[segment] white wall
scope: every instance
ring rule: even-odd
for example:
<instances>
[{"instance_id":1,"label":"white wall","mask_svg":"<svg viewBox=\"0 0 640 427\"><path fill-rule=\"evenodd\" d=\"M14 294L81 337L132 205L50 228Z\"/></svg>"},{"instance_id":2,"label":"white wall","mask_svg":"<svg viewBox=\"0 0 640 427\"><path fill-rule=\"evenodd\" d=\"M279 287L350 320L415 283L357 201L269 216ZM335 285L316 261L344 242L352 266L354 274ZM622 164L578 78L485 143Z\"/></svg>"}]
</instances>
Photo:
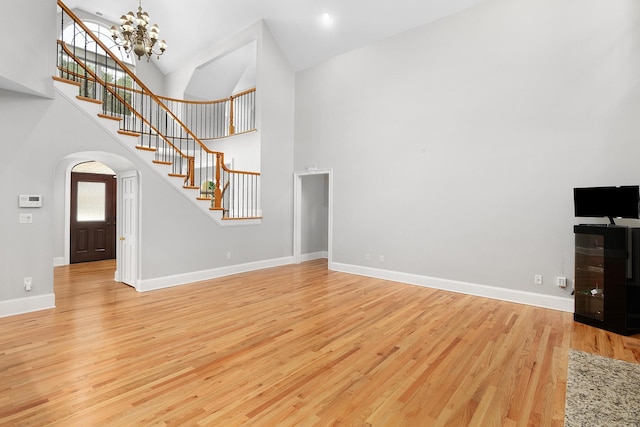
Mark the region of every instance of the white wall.
<instances>
[{"instance_id":1,"label":"white wall","mask_svg":"<svg viewBox=\"0 0 640 427\"><path fill-rule=\"evenodd\" d=\"M100 128L58 95L51 99L37 98L19 93L0 90L0 126L8 143L4 145L3 155L6 163L0 171L0 198L2 202L0 210L0 233L2 237L0 245L0 316L3 312L3 301L53 294L53 258L64 256L63 247L64 239L61 235L64 225L64 189L58 188L64 185L64 167L59 167L66 157L78 151L106 151L121 157L129 156L126 148L114 144L112 139ZM32 209L19 208L17 201L19 194L42 194L43 208ZM33 217L33 224L18 224L18 218L20 213L30 213ZM27 294L23 288L23 277L33 277L33 290Z\"/></svg>"},{"instance_id":2,"label":"white wall","mask_svg":"<svg viewBox=\"0 0 640 427\"><path fill-rule=\"evenodd\" d=\"M236 51L240 48L254 42L262 37L264 23L259 21L240 31L233 36L222 42L212 46L208 50L201 52L184 63L182 67L166 75L165 80L165 88L167 92L167 96L179 99L184 99L188 87L194 75L200 74L196 69L204 67L217 59L222 58ZM189 93L190 96L198 97L197 93Z\"/></svg>"},{"instance_id":3,"label":"white wall","mask_svg":"<svg viewBox=\"0 0 640 427\"><path fill-rule=\"evenodd\" d=\"M293 204L293 140L295 76L279 47L263 22L259 21L225 41L189 61L181 68L167 75L165 85L169 96L181 98L195 68L257 39L256 108L256 132L239 137L253 147L259 137L259 146L254 150L258 153L259 163L261 196L260 201L264 218L259 226L244 227L237 230L223 229L216 233L221 257L231 250L234 261L238 252L244 261L292 256ZM244 163L237 155L234 159L234 168L244 169ZM232 144L234 139L227 139L226 143Z\"/></svg>"},{"instance_id":4,"label":"white wall","mask_svg":"<svg viewBox=\"0 0 640 427\"><path fill-rule=\"evenodd\" d=\"M0 90L0 127L3 131L3 166L0 170L0 207L0 292L0 301L26 296L23 290L23 277L33 277L33 288L32 295L44 295L52 292L52 240L49 231L50 221L45 220L52 214L51 198L52 190L51 180L52 167L48 162L48 154L44 151L39 151L38 139L44 139L55 144L63 141L53 141L40 132L41 120L29 120L30 116L22 118L18 113L25 111L27 104L31 112L41 117L51 105L51 100ZM43 208L26 210L18 207L18 194L43 194ZM33 224L18 224L19 213L33 213Z\"/></svg>"},{"instance_id":5,"label":"white wall","mask_svg":"<svg viewBox=\"0 0 640 427\"><path fill-rule=\"evenodd\" d=\"M223 55L215 58L206 63L199 66L193 71L190 81L185 89L183 98L209 101L227 98L232 95L255 87L256 79L257 41L253 40L243 46L239 46L234 50Z\"/></svg>"},{"instance_id":6,"label":"white wall","mask_svg":"<svg viewBox=\"0 0 640 427\"><path fill-rule=\"evenodd\" d=\"M256 125L261 141L261 205L264 217L263 226L272 230L273 243L282 255L293 256L293 172L295 76L288 62L266 26L262 25L261 36L258 42L258 52L256 89Z\"/></svg>"},{"instance_id":7,"label":"white wall","mask_svg":"<svg viewBox=\"0 0 640 427\"><path fill-rule=\"evenodd\" d=\"M260 171L260 167L261 159L260 155L261 151L261 136L259 131L255 131L214 140L205 141L207 146L211 151L219 151L224 153L225 162L232 161L233 170L248 171Z\"/></svg>"},{"instance_id":8,"label":"white wall","mask_svg":"<svg viewBox=\"0 0 640 427\"><path fill-rule=\"evenodd\" d=\"M302 170L309 165L334 169L334 262L559 296L568 296L571 289L561 290L554 285L556 275L573 278L573 223L572 188L576 186L640 184L640 128L640 6L633 0L490 0L467 11L343 55L296 74L295 169ZM544 274L544 285L533 285L534 274Z\"/></svg>"},{"instance_id":9,"label":"white wall","mask_svg":"<svg viewBox=\"0 0 640 427\"><path fill-rule=\"evenodd\" d=\"M56 48L55 43L56 25L55 18L56 2L48 0L33 0L28 2L17 0L3 0L2 6L4 11L0 16L0 32L3 36L3 41L0 46L0 88L18 91L34 95L50 97L54 95L50 79L55 69Z\"/></svg>"}]
</instances>

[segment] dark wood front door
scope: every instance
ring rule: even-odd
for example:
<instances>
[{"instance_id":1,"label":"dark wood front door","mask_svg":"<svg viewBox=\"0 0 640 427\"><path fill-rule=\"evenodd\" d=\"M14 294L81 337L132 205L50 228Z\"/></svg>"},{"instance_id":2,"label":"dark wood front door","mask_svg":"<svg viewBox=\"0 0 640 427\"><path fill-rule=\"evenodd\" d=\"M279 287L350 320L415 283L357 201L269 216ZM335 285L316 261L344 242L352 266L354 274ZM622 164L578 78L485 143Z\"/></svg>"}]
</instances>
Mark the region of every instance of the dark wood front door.
<instances>
[{"instance_id":1,"label":"dark wood front door","mask_svg":"<svg viewBox=\"0 0 640 427\"><path fill-rule=\"evenodd\" d=\"M115 258L116 186L115 176L98 174L71 172L71 213L70 230L71 234L70 243L70 262L75 263L111 259Z\"/></svg>"}]
</instances>

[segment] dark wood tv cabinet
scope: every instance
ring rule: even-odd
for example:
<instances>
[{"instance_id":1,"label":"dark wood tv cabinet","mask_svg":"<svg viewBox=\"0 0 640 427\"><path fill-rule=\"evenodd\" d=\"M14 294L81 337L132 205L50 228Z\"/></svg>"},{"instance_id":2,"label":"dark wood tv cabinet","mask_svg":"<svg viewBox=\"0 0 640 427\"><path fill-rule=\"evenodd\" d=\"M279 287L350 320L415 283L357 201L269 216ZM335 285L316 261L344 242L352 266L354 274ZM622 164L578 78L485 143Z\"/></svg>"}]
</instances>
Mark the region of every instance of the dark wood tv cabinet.
<instances>
[{"instance_id":1,"label":"dark wood tv cabinet","mask_svg":"<svg viewBox=\"0 0 640 427\"><path fill-rule=\"evenodd\" d=\"M575 275L574 290L575 301L574 320L583 323L624 335L640 333L640 286L637 271L640 264L636 261L640 255L640 229L613 225L575 225L574 229L575 239Z\"/></svg>"}]
</instances>

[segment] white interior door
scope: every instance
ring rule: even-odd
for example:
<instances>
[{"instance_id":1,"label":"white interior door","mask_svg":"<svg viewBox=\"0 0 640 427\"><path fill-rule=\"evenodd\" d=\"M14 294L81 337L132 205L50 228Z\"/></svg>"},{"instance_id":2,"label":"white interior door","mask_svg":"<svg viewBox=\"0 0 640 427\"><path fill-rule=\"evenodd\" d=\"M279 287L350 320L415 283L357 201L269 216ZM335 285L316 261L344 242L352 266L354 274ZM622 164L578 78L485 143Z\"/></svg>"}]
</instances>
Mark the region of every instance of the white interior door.
<instances>
[{"instance_id":1,"label":"white interior door","mask_svg":"<svg viewBox=\"0 0 640 427\"><path fill-rule=\"evenodd\" d=\"M119 254L118 259L119 263L118 267L119 281L134 287L137 285L137 279L138 255L137 251L138 245L138 202L137 198L138 192L138 178L136 172L120 175L119 184L121 191L121 200L119 204L121 211L119 217L119 231L118 246Z\"/></svg>"}]
</instances>

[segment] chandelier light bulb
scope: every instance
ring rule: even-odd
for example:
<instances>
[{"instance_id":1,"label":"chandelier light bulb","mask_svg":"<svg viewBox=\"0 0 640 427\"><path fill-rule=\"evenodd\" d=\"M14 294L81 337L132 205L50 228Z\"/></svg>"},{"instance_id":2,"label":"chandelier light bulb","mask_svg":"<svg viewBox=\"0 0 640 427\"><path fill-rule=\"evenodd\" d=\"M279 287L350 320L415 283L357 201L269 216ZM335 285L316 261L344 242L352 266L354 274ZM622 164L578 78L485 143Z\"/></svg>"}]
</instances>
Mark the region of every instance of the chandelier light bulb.
<instances>
[{"instance_id":1,"label":"chandelier light bulb","mask_svg":"<svg viewBox=\"0 0 640 427\"><path fill-rule=\"evenodd\" d=\"M157 41L159 37L157 26L156 28L155 26L150 29L149 36L151 40Z\"/></svg>"}]
</instances>

